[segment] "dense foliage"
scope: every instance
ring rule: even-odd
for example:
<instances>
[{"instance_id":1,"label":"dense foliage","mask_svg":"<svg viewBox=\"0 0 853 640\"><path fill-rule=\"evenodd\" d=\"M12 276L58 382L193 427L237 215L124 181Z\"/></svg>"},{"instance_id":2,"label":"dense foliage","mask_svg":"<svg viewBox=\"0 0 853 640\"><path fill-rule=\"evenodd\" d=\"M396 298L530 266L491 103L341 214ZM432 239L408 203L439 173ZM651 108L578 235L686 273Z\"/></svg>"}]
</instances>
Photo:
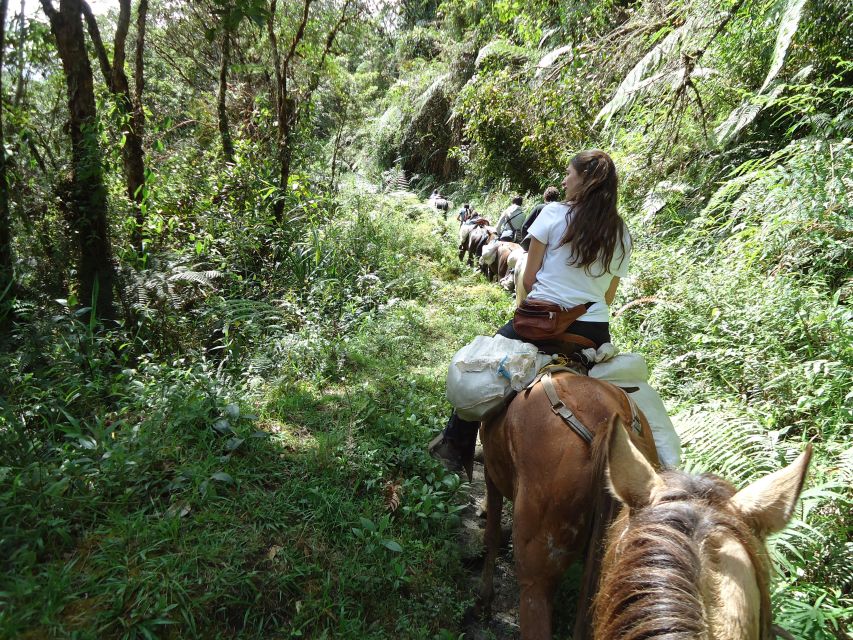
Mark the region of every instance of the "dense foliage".
<instances>
[{"instance_id":1,"label":"dense foliage","mask_svg":"<svg viewBox=\"0 0 853 640\"><path fill-rule=\"evenodd\" d=\"M645 354L684 440L686 468L716 471L739 486L787 462L810 441L817 451L803 502L791 526L773 540L775 619L797 638L846 638L853 621L853 448L853 277L853 16L844 0L644 0L638 3L450 0L268 2L261 0L121 0L118 11L83 19L79 0L41 2L80 21L79 43L89 55L93 117L83 118L67 91L67 23L10 9L3 17L0 236L0 604L0 638L458 637L470 598L454 538L460 484L425 454L425 442L444 422L443 371L451 353L474 334L491 332L508 317L512 301L455 262L453 227L415 196L435 188L492 215L516 192L533 198L559 179L569 157L586 147L607 149L620 170L621 202L637 251L614 307L616 346ZM85 184L103 184L105 232L96 230L96 199ZM141 187L131 181L133 135L143 150ZM101 290L94 266L115 271L113 285Z\"/></svg>"}]
</instances>

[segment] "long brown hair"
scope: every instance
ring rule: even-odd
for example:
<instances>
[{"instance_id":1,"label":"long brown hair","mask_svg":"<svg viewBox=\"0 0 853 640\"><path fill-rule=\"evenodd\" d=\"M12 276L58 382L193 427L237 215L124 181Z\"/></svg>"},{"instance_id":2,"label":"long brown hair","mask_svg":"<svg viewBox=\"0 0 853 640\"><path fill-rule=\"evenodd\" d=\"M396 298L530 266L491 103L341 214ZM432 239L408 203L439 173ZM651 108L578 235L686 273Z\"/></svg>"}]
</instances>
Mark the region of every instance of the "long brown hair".
<instances>
[{"instance_id":1,"label":"long brown hair","mask_svg":"<svg viewBox=\"0 0 853 640\"><path fill-rule=\"evenodd\" d=\"M568 227L559 245L570 244L574 255L568 264L583 268L590 274L590 267L598 260L603 266L602 276L608 271L617 246L621 247L623 261L625 257L624 224L617 210L617 191L618 183L615 165L609 155L599 150L588 150L576 154L570 162L582 179L582 184L567 215Z\"/></svg>"}]
</instances>

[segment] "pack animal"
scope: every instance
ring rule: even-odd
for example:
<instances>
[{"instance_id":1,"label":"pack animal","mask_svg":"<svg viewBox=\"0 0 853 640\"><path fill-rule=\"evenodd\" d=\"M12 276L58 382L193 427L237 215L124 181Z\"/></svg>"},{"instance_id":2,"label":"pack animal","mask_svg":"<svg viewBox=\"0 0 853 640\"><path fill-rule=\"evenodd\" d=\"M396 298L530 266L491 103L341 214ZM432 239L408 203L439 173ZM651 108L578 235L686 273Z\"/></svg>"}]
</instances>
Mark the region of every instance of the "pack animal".
<instances>
[{"instance_id":1,"label":"pack animal","mask_svg":"<svg viewBox=\"0 0 853 640\"><path fill-rule=\"evenodd\" d=\"M551 639L554 591L565 570L587 550L585 578L573 637L579 640L621 640L695 638L714 640L764 640L770 623L767 602L767 568L763 553L763 536L785 526L799 493L808 463L808 451L793 465L737 492L721 479L669 471L661 473L649 426L641 413L637 423L625 393L611 384L588 377L562 374L552 377L559 399L593 434L589 445L557 415L540 384L519 395L502 414L482 424L480 435L484 448L487 494L486 554L479 605L487 613L493 594L494 563L500 541L500 517L504 497L513 500L513 535L516 572L520 590L520 628L522 640ZM603 562L599 544L587 542L598 539L615 506L604 487L607 462L613 493L627 506L611 527ZM601 572L600 589L594 603L594 637L589 605L598 582L598 568ZM651 509L647 524L639 525L642 509Z\"/></svg>"},{"instance_id":2,"label":"pack animal","mask_svg":"<svg viewBox=\"0 0 853 640\"><path fill-rule=\"evenodd\" d=\"M512 271L512 289L515 294L517 306L521 304L527 296L527 292L524 287L523 281L527 260L527 253L522 248L511 253L507 261L508 266Z\"/></svg>"},{"instance_id":3,"label":"pack animal","mask_svg":"<svg viewBox=\"0 0 853 640\"><path fill-rule=\"evenodd\" d=\"M558 395L581 423L595 434L591 447L554 412L541 383L517 396L503 413L481 425L480 435L484 452L487 495L486 551L479 604L482 611L488 613L493 595L494 565L501 537L500 521L504 497L513 502L513 548L517 581L520 588L520 631L523 640L539 640L551 637L554 592L566 569L581 557L590 535L603 466L601 441L614 414L630 425L635 412L625 392L606 382L580 375L559 374L553 376L553 385ZM639 414L640 432L632 430L631 437L652 463L657 465L657 455L648 422Z\"/></svg>"},{"instance_id":4,"label":"pack animal","mask_svg":"<svg viewBox=\"0 0 853 640\"><path fill-rule=\"evenodd\" d=\"M711 474L691 475L676 471L656 472L618 428L609 442L609 475L612 491L624 507L608 533L599 589L594 602L596 640L633 640L661 638L702 638L710 640L764 640L780 634L771 624L766 536L782 529L790 519L802 488L811 456L811 445L790 465L737 491L729 482Z\"/></svg>"},{"instance_id":5,"label":"pack animal","mask_svg":"<svg viewBox=\"0 0 853 640\"><path fill-rule=\"evenodd\" d=\"M483 247L495 238L494 227L476 226L467 234L466 240L460 246L459 260L462 261L467 253L468 257L467 262L469 266L474 266L475 262L482 254Z\"/></svg>"},{"instance_id":6,"label":"pack animal","mask_svg":"<svg viewBox=\"0 0 853 640\"><path fill-rule=\"evenodd\" d=\"M507 262L510 255L515 249L521 249L520 245L511 242L501 241L494 241L484 247L482 252L481 265L485 276L491 281L497 281L504 277L508 270L508 266Z\"/></svg>"}]
</instances>

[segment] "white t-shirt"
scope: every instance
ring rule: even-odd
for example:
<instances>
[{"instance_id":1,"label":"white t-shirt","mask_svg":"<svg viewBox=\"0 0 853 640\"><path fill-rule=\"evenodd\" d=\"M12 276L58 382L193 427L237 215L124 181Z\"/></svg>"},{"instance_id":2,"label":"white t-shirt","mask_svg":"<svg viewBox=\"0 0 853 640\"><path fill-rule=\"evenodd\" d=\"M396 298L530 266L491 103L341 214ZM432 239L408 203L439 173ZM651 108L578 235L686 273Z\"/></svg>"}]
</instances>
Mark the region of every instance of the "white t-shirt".
<instances>
[{"instance_id":1,"label":"white t-shirt","mask_svg":"<svg viewBox=\"0 0 853 640\"><path fill-rule=\"evenodd\" d=\"M535 283L528 297L558 304L567 309L588 302L595 302L579 320L593 322L609 322L609 309L605 301L605 295L614 276L623 277L627 275L632 246L628 230L624 226L622 247L616 246L611 264L605 270L599 260L589 267L589 271L569 264L573 256L572 248L567 244L558 246L567 229L567 213L570 209L568 204L554 202L546 205L529 229L529 235L546 245L542 265L537 274Z\"/></svg>"}]
</instances>

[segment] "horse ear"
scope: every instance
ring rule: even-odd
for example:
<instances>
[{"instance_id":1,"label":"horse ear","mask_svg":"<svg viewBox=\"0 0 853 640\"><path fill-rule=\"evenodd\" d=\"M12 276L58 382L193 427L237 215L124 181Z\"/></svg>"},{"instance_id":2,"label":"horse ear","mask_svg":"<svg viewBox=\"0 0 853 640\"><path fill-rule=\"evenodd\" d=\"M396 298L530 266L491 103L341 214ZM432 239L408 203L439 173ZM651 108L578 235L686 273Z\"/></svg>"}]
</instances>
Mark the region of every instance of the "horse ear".
<instances>
[{"instance_id":1,"label":"horse ear","mask_svg":"<svg viewBox=\"0 0 853 640\"><path fill-rule=\"evenodd\" d=\"M731 499L732 506L744 516L752 528L761 536L767 535L782 530L792 516L795 505L802 489L812 454L812 447L810 443L804 452L791 464L752 483L735 494Z\"/></svg>"},{"instance_id":2,"label":"horse ear","mask_svg":"<svg viewBox=\"0 0 853 640\"><path fill-rule=\"evenodd\" d=\"M608 455L608 468L611 491L622 503L633 509L641 508L649 504L656 490L663 487L664 483L643 455L633 444L620 418L617 414L612 418L609 430L610 436Z\"/></svg>"}]
</instances>

